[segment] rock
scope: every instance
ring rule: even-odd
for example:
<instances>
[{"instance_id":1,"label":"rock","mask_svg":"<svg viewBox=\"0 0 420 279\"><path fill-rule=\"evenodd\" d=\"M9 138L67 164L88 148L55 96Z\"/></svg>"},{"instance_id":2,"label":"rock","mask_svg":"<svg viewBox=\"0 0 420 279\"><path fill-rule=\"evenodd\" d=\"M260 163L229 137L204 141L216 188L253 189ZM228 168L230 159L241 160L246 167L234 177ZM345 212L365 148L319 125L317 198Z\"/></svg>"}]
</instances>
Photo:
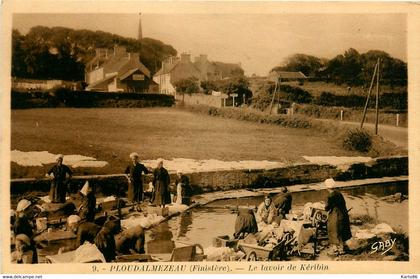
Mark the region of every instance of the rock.
<instances>
[{"instance_id":1,"label":"rock","mask_svg":"<svg viewBox=\"0 0 420 279\"><path fill-rule=\"evenodd\" d=\"M376 225L372 230L371 228L370 232L377 235L382 234L386 234L395 233L391 226L385 223L383 223Z\"/></svg>"},{"instance_id":2,"label":"rock","mask_svg":"<svg viewBox=\"0 0 420 279\"><path fill-rule=\"evenodd\" d=\"M371 239L376 237L376 235L371 232L367 230L360 230L356 232L355 237L355 238L360 239Z\"/></svg>"},{"instance_id":3,"label":"rock","mask_svg":"<svg viewBox=\"0 0 420 279\"><path fill-rule=\"evenodd\" d=\"M354 254L356 253L360 253L364 251L369 250L371 249L371 245L377 240L377 237L373 236L375 237L368 239L361 239L354 237L353 237L345 242L350 252Z\"/></svg>"}]
</instances>

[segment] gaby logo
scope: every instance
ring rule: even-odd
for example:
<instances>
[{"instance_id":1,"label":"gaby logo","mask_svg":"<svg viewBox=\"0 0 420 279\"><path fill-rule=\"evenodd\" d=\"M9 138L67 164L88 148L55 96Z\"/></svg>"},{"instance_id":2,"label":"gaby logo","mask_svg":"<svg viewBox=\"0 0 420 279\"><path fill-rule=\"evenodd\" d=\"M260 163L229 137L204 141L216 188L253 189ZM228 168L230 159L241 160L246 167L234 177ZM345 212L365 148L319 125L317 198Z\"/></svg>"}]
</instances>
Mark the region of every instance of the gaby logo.
<instances>
[{"instance_id":1,"label":"gaby logo","mask_svg":"<svg viewBox=\"0 0 420 279\"><path fill-rule=\"evenodd\" d=\"M381 255L383 255L393 248L394 245L396 241L396 238L392 239L391 239L384 241L379 241L372 244L371 247L372 251L371 254L378 252L381 252Z\"/></svg>"}]
</instances>

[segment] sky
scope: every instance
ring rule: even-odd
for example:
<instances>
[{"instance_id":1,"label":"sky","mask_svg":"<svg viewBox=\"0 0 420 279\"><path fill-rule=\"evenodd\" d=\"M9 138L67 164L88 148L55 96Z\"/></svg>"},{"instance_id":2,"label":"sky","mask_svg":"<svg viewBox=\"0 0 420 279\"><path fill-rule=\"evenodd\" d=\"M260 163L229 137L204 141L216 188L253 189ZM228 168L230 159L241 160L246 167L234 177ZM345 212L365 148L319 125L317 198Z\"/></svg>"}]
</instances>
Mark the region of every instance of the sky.
<instances>
[{"instance_id":1,"label":"sky","mask_svg":"<svg viewBox=\"0 0 420 279\"><path fill-rule=\"evenodd\" d=\"M209 60L236 63L240 62L247 75L267 75L270 70L284 61L287 57L296 53L302 53L330 59L352 47L363 53L372 49L378 49L388 52L391 56L407 61L407 37L406 16L402 14L292 14L288 13L266 14L155 14L146 13L141 15L143 36L160 40L171 45L180 53L187 52L194 56L207 53ZM24 34L33 26L41 25L50 27L61 26L77 29L99 30L133 38L137 38L139 14L13 14L13 28L17 29Z\"/></svg>"}]
</instances>

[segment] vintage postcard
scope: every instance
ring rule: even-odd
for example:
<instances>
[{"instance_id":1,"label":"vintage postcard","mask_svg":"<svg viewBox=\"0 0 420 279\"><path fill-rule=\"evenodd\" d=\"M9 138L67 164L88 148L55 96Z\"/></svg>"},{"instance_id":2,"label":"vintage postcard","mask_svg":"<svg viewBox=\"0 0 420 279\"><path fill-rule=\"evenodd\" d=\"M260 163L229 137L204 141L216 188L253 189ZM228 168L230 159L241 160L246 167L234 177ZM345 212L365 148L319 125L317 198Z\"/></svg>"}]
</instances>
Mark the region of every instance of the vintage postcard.
<instances>
[{"instance_id":1,"label":"vintage postcard","mask_svg":"<svg viewBox=\"0 0 420 279\"><path fill-rule=\"evenodd\" d=\"M2 116L1 159L2 272L11 274L84 273L142 274L199 273L398 273L405 279L419 272L419 163L418 114L420 83L420 9L418 3L374 2L304 2L116 1L17 1L2 1Z\"/></svg>"}]
</instances>

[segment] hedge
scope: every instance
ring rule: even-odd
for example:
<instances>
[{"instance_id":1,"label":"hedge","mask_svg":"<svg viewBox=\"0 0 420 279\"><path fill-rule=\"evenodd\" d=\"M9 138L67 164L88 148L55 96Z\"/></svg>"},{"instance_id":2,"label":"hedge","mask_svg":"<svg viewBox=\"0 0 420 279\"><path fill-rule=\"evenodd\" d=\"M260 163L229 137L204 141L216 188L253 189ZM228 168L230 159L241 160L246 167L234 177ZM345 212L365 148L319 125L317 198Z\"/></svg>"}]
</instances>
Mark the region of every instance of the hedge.
<instances>
[{"instance_id":1,"label":"hedge","mask_svg":"<svg viewBox=\"0 0 420 279\"><path fill-rule=\"evenodd\" d=\"M347 95L336 95L330 92L323 91L320 96L314 98L310 92L302 88L289 85L280 85L281 94L281 98L293 102L301 104L312 104L324 106L330 106L352 108L362 108L365 106L366 96L362 96L353 94ZM382 109L395 110L399 112L407 110L408 106L407 92L401 93L385 93L380 93L379 106ZM253 97L253 103L256 108L263 110L271 103L272 93L274 90L274 85L270 85L270 87L264 89L264 92L262 92ZM370 108L375 108L375 96L373 91L368 106Z\"/></svg>"},{"instance_id":2,"label":"hedge","mask_svg":"<svg viewBox=\"0 0 420 279\"><path fill-rule=\"evenodd\" d=\"M335 95L329 92L322 92L320 96L315 100L315 104L325 106L330 106L353 107L360 107L360 108L365 106L366 98L365 96L356 95L352 94L348 95ZM392 109L399 110L407 110L408 105L407 94L389 93L382 93L379 98L379 107L382 108ZM375 108L375 97L372 93L368 106L370 108Z\"/></svg>"},{"instance_id":3,"label":"hedge","mask_svg":"<svg viewBox=\"0 0 420 279\"><path fill-rule=\"evenodd\" d=\"M88 108L93 107L149 107L162 106L167 107L175 104L175 100L173 96L161 94L137 93L117 93L109 92L73 91L66 89L59 89L52 92L20 92L11 90L11 108L14 109L37 108L60 107Z\"/></svg>"}]
</instances>

